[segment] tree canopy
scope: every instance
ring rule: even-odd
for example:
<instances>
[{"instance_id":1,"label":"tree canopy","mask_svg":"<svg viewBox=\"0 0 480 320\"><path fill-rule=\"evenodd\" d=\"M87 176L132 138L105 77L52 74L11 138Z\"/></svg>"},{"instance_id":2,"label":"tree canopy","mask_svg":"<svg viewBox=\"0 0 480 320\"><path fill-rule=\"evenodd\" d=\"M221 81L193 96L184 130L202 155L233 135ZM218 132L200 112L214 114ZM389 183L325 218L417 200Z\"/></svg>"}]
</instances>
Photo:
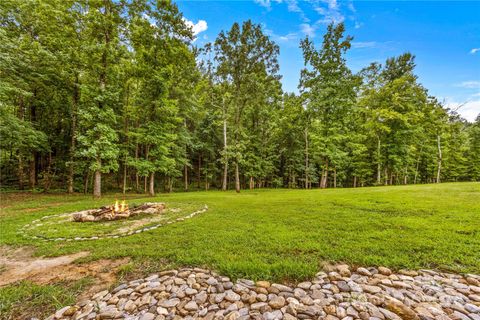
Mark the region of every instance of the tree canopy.
<instances>
[{"instance_id":1,"label":"tree canopy","mask_svg":"<svg viewBox=\"0 0 480 320\"><path fill-rule=\"evenodd\" d=\"M49 190L53 188L73 192L90 192L99 197L103 190L146 192L218 188L222 190L270 187L303 188L358 187L362 186L480 180L480 116L471 124L428 93L418 80L414 54L407 52L382 63L372 63L356 73L349 69L346 58L352 39L342 23L328 25L320 45L307 38L300 42L305 68L300 71L299 94L283 92L279 70L279 48L260 25L249 20L242 23L234 23L229 30L221 31L215 41L200 48L195 45L193 31L175 4L169 1L130 0L126 1L103 1L5 0L0 3L0 173L3 187Z\"/></svg>"}]
</instances>

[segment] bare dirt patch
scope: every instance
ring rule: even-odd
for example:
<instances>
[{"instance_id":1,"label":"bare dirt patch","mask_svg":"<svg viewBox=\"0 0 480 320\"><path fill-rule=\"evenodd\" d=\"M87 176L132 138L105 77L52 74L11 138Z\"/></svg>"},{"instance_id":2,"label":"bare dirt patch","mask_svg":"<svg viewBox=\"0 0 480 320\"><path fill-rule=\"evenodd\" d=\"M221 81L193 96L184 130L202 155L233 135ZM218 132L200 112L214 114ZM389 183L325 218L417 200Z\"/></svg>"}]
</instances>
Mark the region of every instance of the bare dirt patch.
<instances>
[{"instance_id":1,"label":"bare dirt patch","mask_svg":"<svg viewBox=\"0 0 480 320\"><path fill-rule=\"evenodd\" d=\"M63 281L74 281L89 276L95 278L95 284L89 291L107 287L116 281L116 272L120 266L129 262L128 258L113 260L105 259L82 264L75 264L75 260L88 256L90 252L81 252L69 255L51 258L36 257L32 257L32 250L27 248L19 248L13 249L9 247L0 247L0 286L4 286L10 284L23 280L28 280L38 284L48 284Z\"/></svg>"}]
</instances>

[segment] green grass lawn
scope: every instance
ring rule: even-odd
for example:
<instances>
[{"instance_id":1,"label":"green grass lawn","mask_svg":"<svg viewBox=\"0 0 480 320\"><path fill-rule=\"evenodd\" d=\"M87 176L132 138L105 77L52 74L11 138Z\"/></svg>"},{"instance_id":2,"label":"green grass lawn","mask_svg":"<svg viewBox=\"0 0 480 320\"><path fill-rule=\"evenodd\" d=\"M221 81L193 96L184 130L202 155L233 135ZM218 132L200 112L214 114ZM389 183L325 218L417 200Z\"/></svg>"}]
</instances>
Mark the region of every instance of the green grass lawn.
<instances>
[{"instance_id":1,"label":"green grass lawn","mask_svg":"<svg viewBox=\"0 0 480 320\"><path fill-rule=\"evenodd\" d=\"M77 281L67 283L61 282L49 285L39 285L26 281L22 281L17 284L0 288L0 319L29 319L33 316L46 317L53 313L64 306L74 304L77 300L77 295L81 293L93 282L91 278L86 277Z\"/></svg>"},{"instance_id":2,"label":"green grass lawn","mask_svg":"<svg viewBox=\"0 0 480 320\"><path fill-rule=\"evenodd\" d=\"M233 192L196 192L169 194L161 194L153 199L129 194L127 202L160 201L168 203L184 203L193 208L208 204L209 210L189 220L172 224L158 229L124 238L79 242L40 242L19 236L16 231L24 225L43 216L92 208L112 202L121 195L108 195L98 201L88 196L74 195L2 194L2 203L0 244L34 246L38 255L54 256L81 251L91 251L88 259L132 257L134 262L165 261L172 265L202 266L212 268L227 276L277 280L298 280L312 277L325 262L343 262L353 265L373 266L381 265L393 268L432 268L451 271L480 273L480 183L446 183L438 185L429 185L316 190L265 190L243 191L240 195ZM70 232L66 223L59 232L63 235Z\"/></svg>"}]
</instances>

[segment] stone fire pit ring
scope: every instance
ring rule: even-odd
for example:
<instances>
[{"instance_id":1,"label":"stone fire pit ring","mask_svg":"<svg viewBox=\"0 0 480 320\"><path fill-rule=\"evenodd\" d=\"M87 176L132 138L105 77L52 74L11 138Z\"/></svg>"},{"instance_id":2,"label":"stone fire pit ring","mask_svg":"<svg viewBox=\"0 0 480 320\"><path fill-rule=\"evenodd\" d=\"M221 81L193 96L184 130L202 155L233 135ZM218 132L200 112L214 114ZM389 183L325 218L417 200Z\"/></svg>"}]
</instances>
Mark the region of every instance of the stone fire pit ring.
<instances>
[{"instance_id":1,"label":"stone fire pit ring","mask_svg":"<svg viewBox=\"0 0 480 320\"><path fill-rule=\"evenodd\" d=\"M70 216L79 212L57 214L44 216L29 223L21 227L17 232L22 237L46 242L50 241L54 242L61 241L69 242L74 241L87 241L105 239L112 239L125 237L157 229L161 227L169 225L176 222L180 222L191 218L208 210L208 206L204 205L202 209L197 210L187 215L176 218L174 220L166 221L149 226L132 229L127 231L83 237L76 236L74 237L48 237L40 235L32 235L28 233L28 230L34 229L36 225L49 219Z\"/></svg>"},{"instance_id":2,"label":"stone fire pit ring","mask_svg":"<svg viewBox=\"0 0 480 320\"><path fill-rule=\"evenodd\" d=\"M130 208L123 201L120 206L116 200L115 205L108 206L104 206L100 208L96 209L90 209L72 213L72 220L76 222L89 222L110 221L114 220L127 219L134 216L141 214L162 214L166 208L165 203L161 202L149 202Z\"/></svg>"}]
</instances>

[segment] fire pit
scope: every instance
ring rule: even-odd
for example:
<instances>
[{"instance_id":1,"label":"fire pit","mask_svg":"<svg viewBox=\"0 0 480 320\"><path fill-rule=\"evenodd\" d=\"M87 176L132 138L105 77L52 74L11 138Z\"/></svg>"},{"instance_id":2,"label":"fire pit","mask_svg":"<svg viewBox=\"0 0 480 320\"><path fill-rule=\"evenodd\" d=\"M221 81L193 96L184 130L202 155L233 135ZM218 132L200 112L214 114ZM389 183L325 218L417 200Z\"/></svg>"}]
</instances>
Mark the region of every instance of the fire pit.
<instances>
[{"instance_id":1,"label":"fire pit","mask_svg":"<svg viewBox=\"0 0 480 320\"><path fill-rule=\"evenodd\" d=\"M72 220L75 222L88 222L109 221L113 220L126 219L133 216L141 214L162 214L165 208L166 208L165 203L146 203L130 208L123 200L120 204L117 200L114 205L106 206L97 209L93 209L76 212L72 214Z\"/></svg>"},{"instance_id":2,"label":"fire pit","mask_svg":"<svg viewBox=\"0 0 480 320\"><path fill-rule=\"evenodd\" d=\"M19 235L27 238L45 241L79 241L121 238L145 232L152 231L161 227L189 219L208 210L206 205L200 208L198 204L181 202L157 203L145 203L137 205L116 202L112 205L84 211L54 214L47 215L27 223L18 230ZM90 223L78 223L81 222L95 222L95 227Z\"/></svg>"}]
</instances>

